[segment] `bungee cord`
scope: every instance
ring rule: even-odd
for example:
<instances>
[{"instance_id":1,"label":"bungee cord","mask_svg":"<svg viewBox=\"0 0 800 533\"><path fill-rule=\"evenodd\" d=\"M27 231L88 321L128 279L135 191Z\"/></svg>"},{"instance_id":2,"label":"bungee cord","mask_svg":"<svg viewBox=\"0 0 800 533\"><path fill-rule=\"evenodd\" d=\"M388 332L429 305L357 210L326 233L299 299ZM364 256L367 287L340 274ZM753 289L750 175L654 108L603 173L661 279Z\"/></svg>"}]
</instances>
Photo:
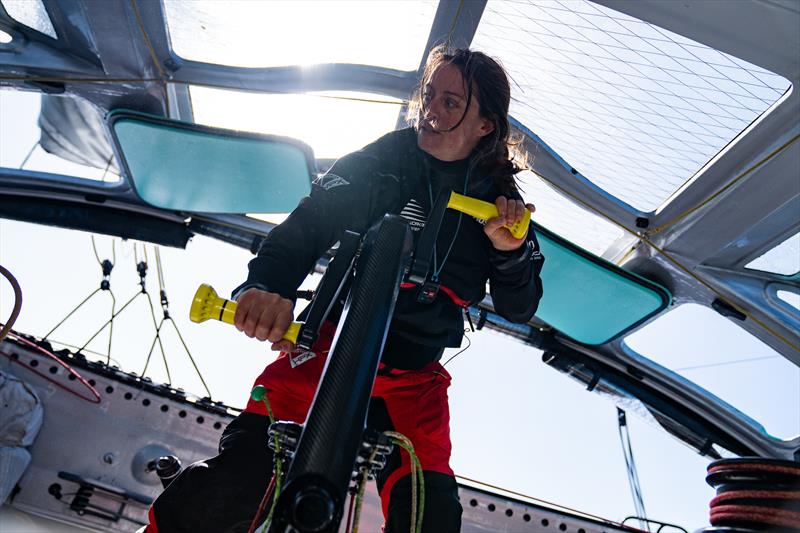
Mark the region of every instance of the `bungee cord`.
<instances>
[{"instance_id":1,"label":"bungee cord","mask_svg":"<svg viewBox=\"0 0 800 533\"><path fill-rule=\"evenodd\" d=\"M108 291L112 301L111 317L80 347L56 340L51 341L70 348L76 349L78 353L90 353L105 357L105 364L110 365L112 361L112 349L114 325L115 319L141 295L145 294L155 335L149 349L141 375L145 376L157 342L167 377L167 384L172 384L172 377L161 335L165 322L170 322L198 377L209 399L212 397L209 387L176 323L170 315L164 274L159 247L155 246L155 259L163 317L159 322L156 318L153 300L147 289L146 280L148 269L148 252L146 244L133 243L133 254L122 254L126 257L132 257L139 277L139 290L118 309L116 307L116 299L111 288L110 276L116 261L116 240L111 241L111 259L101 259L94 234L91 238L93 254L103 273L101 284L76 306L43 337L41 341L47 341L52 334L100 291ZM108 351L103 354L86 348L107 326L109 330Z\"/></svg>"},{"instance_id":2,"label":"bungee cord","mask_svg":"<svg viewBox=\"0 0 800 533\"><path fill-rule=\"evenodd\" d=\"M111 288L110 280L110 276L116 261L116 250L114 241L112 239L112 260L106 259L101 261L93 234L91 240L93 252L98 264L101 268L102 272L102 279L99 287L93 291L48 332L41 340L47 341L51 334L62 325L96 294L101 291L108 291L112 301L107 358L106 364L110 363L111 355L111 350L113 335L113 317L116 316L115 310L116 306L116 299ZM79 351L86 347L86 344Z\"/></svg>"}]
</instances>

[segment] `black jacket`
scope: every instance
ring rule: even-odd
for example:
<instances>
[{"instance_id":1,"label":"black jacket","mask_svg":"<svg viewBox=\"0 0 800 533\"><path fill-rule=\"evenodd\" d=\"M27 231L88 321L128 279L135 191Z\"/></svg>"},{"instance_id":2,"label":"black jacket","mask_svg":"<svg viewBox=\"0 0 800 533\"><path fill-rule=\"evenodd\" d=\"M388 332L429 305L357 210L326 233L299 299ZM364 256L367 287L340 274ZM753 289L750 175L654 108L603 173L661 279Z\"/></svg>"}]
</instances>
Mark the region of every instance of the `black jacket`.
<instances>
[{"instance_id":1,"label":"black jacket","mask_svg":"<svg viewBox=\"0 0 800 533\"><path fill-rule=\"evenodd\" d=\"M414 130L406 129L389 133L363 149L338 159L327 173L314 182L310 196L302 199L287 220L272 230L260 247L257 257L250 261L248 280L235 291L254 286L274 292L293 300L298 287L320 257L336 242L343 231L348 229L362 234L386 213L398 214L408 220L416 243L432 203L442 187L464 194L467 160L449 163L439 161L418 148ZM437 241L436 252L440 283L461 300L472 304L483 300L488 279L495 311L506 319L520 323L528 321L536 310L543 291L539 274L544 260L532 229L528 232L528 242L513 252L501 252L494 249L483 231L482 221L447 209ZM390 345L392 337L440 350L446 346L459 346L463 333L463 309L442 290L431 304L416 302L417 289L400 290L385 352L392 352ZM502 193L492 180L473 171L466 188L466 195L493 202Z\"/></svg>"}]
</instances>

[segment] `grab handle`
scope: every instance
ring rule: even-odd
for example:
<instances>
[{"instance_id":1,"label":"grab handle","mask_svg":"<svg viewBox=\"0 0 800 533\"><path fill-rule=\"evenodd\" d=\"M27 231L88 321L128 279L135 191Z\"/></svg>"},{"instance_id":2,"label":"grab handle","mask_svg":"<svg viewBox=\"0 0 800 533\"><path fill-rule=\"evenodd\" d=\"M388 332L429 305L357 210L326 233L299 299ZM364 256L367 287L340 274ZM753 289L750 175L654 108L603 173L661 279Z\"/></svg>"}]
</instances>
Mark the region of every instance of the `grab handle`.
<instances>
[{"instance_id":1,"label":"grab handle","mask_svg":"<svg viewBox=\"0 0 800 533\"><path fill-rule=\"evenodd\" d=\"M237 303L233 301L219 297L213 288L209 285L205 284L201 284L195 294L190 310L190 320L197 323L203 322L209 319L215 319L230 324L234 324L234 319ZM282 339L296 343L302 323L296 322L292 322Z\"/></svg>"},{"instance_id":2,"label":"grab handle","mask_svg":"<svg viewBox=\"0 0 800 533\"><path fill-rule=\"evenodd\" d=\"M494 204L452 192L447 207L456 210L483 220L486 220L500 216L497 208ZM523 218L511 226L506 226L514 237L518 239L524 237L527 233L531 214L527 207L524 211Z\"/></svg>"}]
</instances>

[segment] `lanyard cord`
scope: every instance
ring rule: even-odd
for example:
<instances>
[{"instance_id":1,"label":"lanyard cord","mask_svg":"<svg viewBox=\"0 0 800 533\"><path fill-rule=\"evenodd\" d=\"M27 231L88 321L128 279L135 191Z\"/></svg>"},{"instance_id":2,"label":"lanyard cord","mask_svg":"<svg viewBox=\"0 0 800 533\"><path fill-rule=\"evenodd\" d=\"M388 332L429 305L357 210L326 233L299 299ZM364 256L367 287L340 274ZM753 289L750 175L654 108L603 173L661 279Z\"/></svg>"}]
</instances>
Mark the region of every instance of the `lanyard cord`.
<instances>
[{"instance_id":1,"label":"lanyard cord","mask_svg":"<svg viewBox=\"0 0 800 533\"><path fill-rule=\"evenodd\" d=\"M446 262L451 252L458 235L462 219L463 213L459 212L457 225L452 239L449 245L446 253L442 260L441 265L438 265L437 250L436 242L433 246L433 273L430 280L438 284L439 275L443 269ZM466 195L467 189L471 174L471 167L468 167L465 177L463 190L462 194ZM434 202L433 198L431 180L431 174L429 173L427 182L429 195L430 205L432 207Z\"/></svg>"}]
</instances>

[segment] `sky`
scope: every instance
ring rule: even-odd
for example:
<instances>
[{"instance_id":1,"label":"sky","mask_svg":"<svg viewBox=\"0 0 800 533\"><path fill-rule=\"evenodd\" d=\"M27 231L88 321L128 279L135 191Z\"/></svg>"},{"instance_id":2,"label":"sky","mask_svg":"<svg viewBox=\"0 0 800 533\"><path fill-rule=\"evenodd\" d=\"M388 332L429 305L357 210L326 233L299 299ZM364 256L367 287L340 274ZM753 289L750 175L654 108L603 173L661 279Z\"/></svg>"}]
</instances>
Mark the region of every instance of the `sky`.
<instances>
[{"instance_id":1,"label":"sky","mask_svg":"<svg viewBox=\"0 0 800 533\"><path fill-rule=\"evenodd\" d=\"M468 334L472 346L446 366L454 378L450 393L453 467L457 474L614 520L634 514L617 427L616 406L544 364L539 351L487 330ZM701 306L684 305L626 339L639 352L699 383L762 423L771 434L786 438L800 434L800 370L726 319ZM229 326L214 321L197 325L188 321L188 307L197 284L209 283L225 296L245 278L249 252L197 236L183 250L160 248L160 255L171 312L215 398L241 408L254 378L274 357L265 344L249 339ZM25 293L22 311L15 330L43 336L100 284L101 275L90 234L0 219L0 263L17 277ZM690 531L706 525L713 491L704 481L708 460L639 417L629 414L630 432L648 517L681 525ZM38 96L0 90L0 166L18 167L37 141ZM150 267L147 283L160 317L154 247L97 236L94 243L100 259L116 256L111 281L118 307L139 291L135 262L146 255ZM140 372L154 335L149 308L141 296L116 321L111 356L124 370ZM353 149L394 127L396 111L372 114L375 124L351 139L339 126L345 119L326 114L329 130L320 135L318 126L304 129L295 115L291 134L311 143L321 158ZM232 127L222 117L242 116L248 129L263 129L264 117L300 106L296 101L279 101L271 111L251 112L255 106L243 97L236 101L207 89L193 89L192 100L205 100L204 114L197 115L197 121ZM53 334L52 339L80 346L106 321L111 305L109 295L101 292ZM175 334L168 329L163 336L174 384L202 397L204 390ZM70 174L84 171L35 148L24 168ZM0 321L7 317L13 303L8 285L0 281ZM167 378L157 353L147 373L158 382ZM324 153L311 130L321 139L335 137L340 144ZM105 331L88 348L104 353L109 339ZM318 119L322 111L304 108L311 119ZM91 170L92 178L99 178L103 171ZM342 117L355 113L348 107Z\"/></svg>"}]
</instances>

